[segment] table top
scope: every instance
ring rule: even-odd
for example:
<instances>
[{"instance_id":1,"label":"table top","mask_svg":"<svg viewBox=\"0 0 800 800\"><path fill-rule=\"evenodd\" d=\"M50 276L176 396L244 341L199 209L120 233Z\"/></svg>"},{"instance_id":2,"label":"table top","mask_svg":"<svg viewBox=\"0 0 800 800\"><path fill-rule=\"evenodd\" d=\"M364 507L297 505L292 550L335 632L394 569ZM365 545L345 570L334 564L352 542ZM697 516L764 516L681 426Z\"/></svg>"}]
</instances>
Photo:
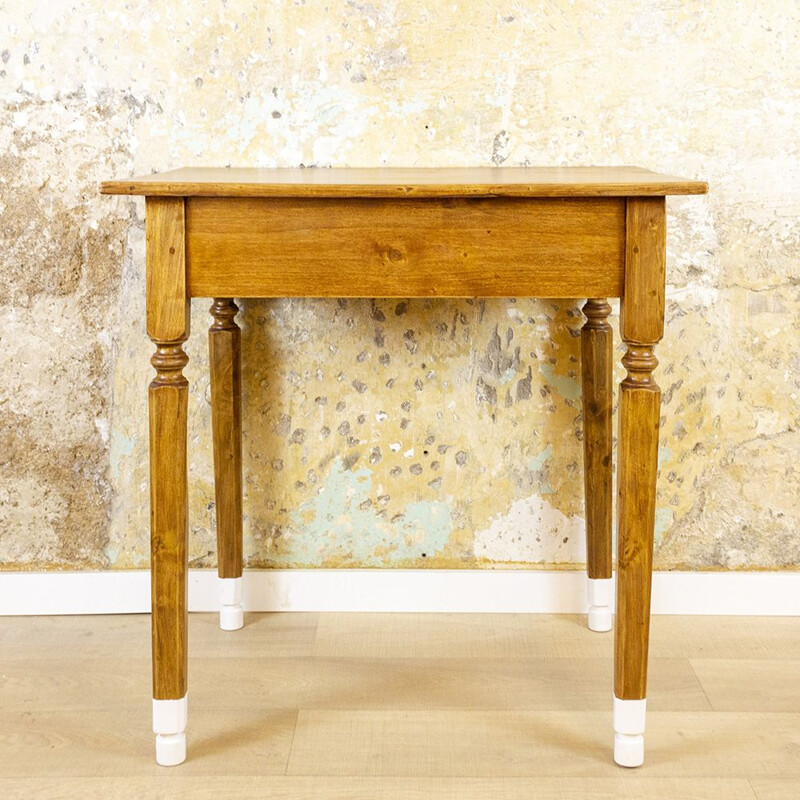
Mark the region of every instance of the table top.
<instances>
[{"instance_id":1,"label":"table top","mask_svg":"<svg viewBox=\"0 0 800 800\"><path fill-rule=\"evenodd\" d=\"M402 198L407 197L604 197L681 195L704 194L708 188L705 182L660 174L639 167L620 166L616 167L512 167L414 168L232 168L192 167L101 183L101 193L108 194L157 196L214 197Z\"/></svg>"}]
</instances>

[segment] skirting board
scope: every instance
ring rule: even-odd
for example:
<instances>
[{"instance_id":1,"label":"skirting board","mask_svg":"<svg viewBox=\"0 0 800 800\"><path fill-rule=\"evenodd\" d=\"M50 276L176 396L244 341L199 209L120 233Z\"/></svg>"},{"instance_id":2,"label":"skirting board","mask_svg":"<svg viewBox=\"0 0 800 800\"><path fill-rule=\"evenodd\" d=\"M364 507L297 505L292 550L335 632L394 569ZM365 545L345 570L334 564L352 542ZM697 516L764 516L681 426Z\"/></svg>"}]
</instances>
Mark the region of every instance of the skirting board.
<instances>
[{"instance_id":1,"label":"skirting board","mask_svg":"<svg viewBox=\"0 0 800 800\"><path fill-rule=\"evenodd\" d=\"M586 613L586 575L580 571L498 570L284 570L246 570L244 577L244 609L250 611L477 612ZM150 611L150 574L148 570L91 572L0 572L0 615L144 613ZM658 614L763 615L800 616L800 572L658 572L653 579L652 612ZM189 570L189 611L212 612L220 608L216 571Z\"/></svg>"}]
</instances>

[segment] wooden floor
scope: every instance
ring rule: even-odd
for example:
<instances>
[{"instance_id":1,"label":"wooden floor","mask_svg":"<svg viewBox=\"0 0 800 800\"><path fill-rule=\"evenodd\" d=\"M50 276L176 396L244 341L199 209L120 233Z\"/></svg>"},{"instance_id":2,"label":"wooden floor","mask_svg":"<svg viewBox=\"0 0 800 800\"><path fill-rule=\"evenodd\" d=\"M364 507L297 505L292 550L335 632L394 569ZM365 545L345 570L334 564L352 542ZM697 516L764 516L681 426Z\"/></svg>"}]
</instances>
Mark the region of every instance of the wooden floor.
<instances>
[{"instance_id":1,"label":"wooden floor","mask_svg":"<svg viewBox=\"0 0 800 800\"><path fill-rule=\"evenodd\" d=\"M632 772L614 766L611 753L612 635L588 632L583 619L575 616L415 614L286 614L247 615L245 630L228 634L218 629L216 615L190 615L189 760L179 768L157 768L150 725L149 617L143 616L0 618L0 798L104 798L248 798L385 800L389 798L465 800L623 798L714 800L800 798L800 618L655 617L653 623L645 766Z\"/></svg>"}]
</instances>

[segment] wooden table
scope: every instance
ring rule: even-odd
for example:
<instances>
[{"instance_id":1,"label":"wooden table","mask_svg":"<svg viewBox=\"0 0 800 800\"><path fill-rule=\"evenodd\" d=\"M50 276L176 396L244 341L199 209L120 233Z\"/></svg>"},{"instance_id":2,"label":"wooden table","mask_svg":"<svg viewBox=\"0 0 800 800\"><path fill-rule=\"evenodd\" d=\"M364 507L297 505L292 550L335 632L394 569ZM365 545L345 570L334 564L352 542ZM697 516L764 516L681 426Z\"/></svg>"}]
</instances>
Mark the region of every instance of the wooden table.
<instances>
[{"instance_id":1,"label":"wooden table","mask_svg":"<svg viewBox=\"0 0 800 800\"><path fill-rule=\"evenodd\" d=\"M706 193L706 183L661 175L638 168L508 168L454 169L185 169L102 184L102 193L146 196L146 323L155 351L151 362L157 373L149 388L153 690L153 720L158 764L179 765L186 757L187 680L187 381L181 372L189 360L182 347L189 335L189 299L212 297L210 334L211 389L222 628L232 630L242 626L242 519L240 334L233 297L500 297L587 298L581 337L589 610L589 628L611 629L612 345L608 297L621 297L620 329L627 349L621 360L628 373L620 385L617 566L614 701L615 761L626 767L643 763L647 659L661 389L652 376L658 361L653 350L664 334L666 195Z\"/></svg>"}]
</instances>

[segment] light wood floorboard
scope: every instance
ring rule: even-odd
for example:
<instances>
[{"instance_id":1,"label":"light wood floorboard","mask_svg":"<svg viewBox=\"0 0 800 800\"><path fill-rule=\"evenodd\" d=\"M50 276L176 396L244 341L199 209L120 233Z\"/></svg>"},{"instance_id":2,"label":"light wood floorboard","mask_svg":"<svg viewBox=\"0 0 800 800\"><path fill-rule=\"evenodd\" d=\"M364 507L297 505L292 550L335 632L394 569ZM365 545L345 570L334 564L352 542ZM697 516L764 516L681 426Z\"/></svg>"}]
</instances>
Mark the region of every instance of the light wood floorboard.
<instances>
[{"instance_id":1,"label":"light wood floorboard","mask_svg":"<svg viewBox=\"0 0 800 800\"><path fill-rule=\"evenodd\" d=\"M458 800L535 798L660 798L774 800L800 797L800 618L654 617L645 766L633 772L614 767L611 755L612 635L591 633L578 616L419 614L253 614L241 632L220 632L215 614L190 616L189 760L178 769L156 767L150 721L149 617L143 616L0 618L0 798L288 798Z\"/></svg>"},{"instance_id":2,"label":"light wood floorboard","mask_svg":"<svg viewBox=\"0 0 800 800\"><path fill-rule=\"evenodd\" d=\"M320 616L315 647L316 653L330 656L456 658L511 657L581 657L613 656L613 637L599 635L587 629L584 615L475 614L413 614L327 613ZM657 615L651 619L650 656L656 658L733 658L800 659L800 620L795 617L730 617Z\"/></svg>"},{"instance_id":3,"label":"light wood floorboard","mask_svg":"<svg viewBox=\"0 0 800 800\"><path fill-rule=\"evenodd\" d=\"M696 674L714 710L721 711L786 712L800 713L800 660L796 661L784 659L773 660L759 659L691 659L690 663Z\"/></svg>"},{"instance_id":4,"label":"light wood floorboard","mask_svg":"<svg viewBox=\"0 0 800 800\"><path fill-rule=\"evenodd\" d=\"M74 779L67 784L58 779L24 779L0 780L0 791L5 800L84 800L96 797L106 800L301 800L316 798L328 800L532 800L665 800L757 800L747 779L644 779L629 775L604 780L575 778L541 778L533 782L527 778L354 778L327 777L323 780L315 778L272 776L268 779L251 776L237 777L176 778L168 775L154 777ZM769 800L788 798L789 794L764 795Z\"/></svg>"},{"instance_id":5,"label":"light wood floorboard","mask_svg":"<svg viewBox=\"0 0 800 800\"><path fill-rule=\"evenodd\" d=\"M59 616L28 617L0 617L0 648L4 661L19 659L27 661L80 656L89 658L130 657L149 658L150 615L133 615ZM235 632L220 631L218 617L214 614L189 614L190 657L206 657L311 656L314 651L319 613L245 613L245 628Z\"/></svg>"},{"instance_id":6,"label":"light wood floorboard","mask_svg":"<svg viewBox=\"0 0 800 800\"><path fill-rule=\"evenodd\" d=\"M300 710L289 763L289 774L318 775L343 775L517 777L566 776L579 777L620 775L611 760L611 713L592 712L468 711L340 711ZM653 712L647 718L647 753L645 765L636 772L643 777L800 777L800 714L697 712Z\"/></svg>"},{"instance_id":7,"label":"light wood floorboard","mask_svg":"<svg viewBox=\"0 0 800 800\"><path fill-rule=\"evenodd\" d=\"M800 796L800 780L794 779L768 778L757 778L750 781L753 790L757 800L797 800Z\"/></svg>"},{"instance_id":8,"label":"light wood floorboard","mask_svg":"<svg viewBox=\"0 0 800 800\"><path fill-rule=\"evenodd\" d=\"M609 710L614 663L609 659L568 658L420 659L297 658L293 657L229 658L212 656L190 658L191 708L226 709L254 706L269 708L396 710L410 709ZM0 708L34 706L43 710L138 708L150 700L150 661L139 656L121 659L79 658L62 662L56 671L50 659L30 663L13 659L5 665L0 686ZM687 659L653 659L650 666L651 710L711 710L711 706Z\"/></svg>"}]
</instances>

